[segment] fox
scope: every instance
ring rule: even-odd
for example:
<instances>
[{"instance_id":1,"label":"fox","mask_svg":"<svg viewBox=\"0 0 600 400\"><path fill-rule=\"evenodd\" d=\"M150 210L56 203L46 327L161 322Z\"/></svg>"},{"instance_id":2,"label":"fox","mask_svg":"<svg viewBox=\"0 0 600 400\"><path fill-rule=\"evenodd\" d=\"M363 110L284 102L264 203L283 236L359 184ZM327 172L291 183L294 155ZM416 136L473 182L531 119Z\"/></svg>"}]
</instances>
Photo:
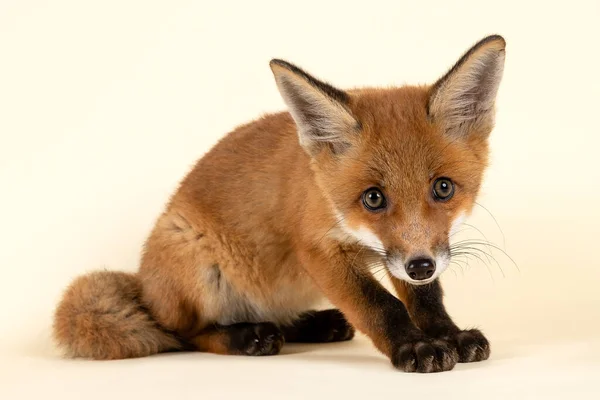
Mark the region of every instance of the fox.
<instances>
[{"instance_id":1,"label":"fox","mask_svg":"<svg viewBox=\"0 0 600 400\"><path fill-rule=\"evenodd\" d=\"M266 114L231 131L197 161L171 196L145 242L138 270L134 273L104 270L78 276L65 290L54 312L53 338L66 357L108 360L142 357L164 352L193 351L230 355L266 356L279 354L284 343L323 343L349 341L360 331L399 371L425 373L453 370L456 364L483 361L490 357L490 343L479 329L459 329L445 309L440 275L448 268L451 258L450 236L472 211L488 165L489 138L495 125L496 99L503 72L506 42L502 35L490 35L478 41L434 84L340 89L285 60L272 59L269 65L287 111ZM374 266L383 267L391 283L390 291L372 275ZM331 306L317 307L325 299Z\"/></svg>"}]
</instances>

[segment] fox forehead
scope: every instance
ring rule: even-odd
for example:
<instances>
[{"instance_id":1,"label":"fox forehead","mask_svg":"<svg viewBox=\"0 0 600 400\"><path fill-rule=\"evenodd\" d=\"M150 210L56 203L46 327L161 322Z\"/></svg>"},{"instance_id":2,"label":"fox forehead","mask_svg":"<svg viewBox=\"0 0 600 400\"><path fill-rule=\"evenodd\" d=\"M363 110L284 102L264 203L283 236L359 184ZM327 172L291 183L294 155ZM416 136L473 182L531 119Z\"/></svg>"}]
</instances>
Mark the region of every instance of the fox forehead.
<instances>
[{"instance_id":1,"label":"fox forehead","mask_svg":"<svg viewBox=\"0 0 600 400\"><path fill-rule=\"evenodd\" d=\"M406 86L383 88L361 88L348 91L349 97L348 106L354 115L364 123L366 122L376 124L381 121L387 124L402 124L412 119L417 120L427 121L427 110L428 86L418 86L406 85Z\"/></svg>"},{"instance_id":2,"label":"fox forehead","mask_svg":"<svg viewBox=\"0 0 600 400\"><path fill-rule=\"evenodd\" d=\"M429 120L426 109L427 105L428 87L405 86L391 89L359 89L348 92L351 96L348 106L361 125L355 151L348 159L349 166L346 172L355 169L353 176L356 182L363 185L374 185L413 189L415 184L428 184L429 180L437 176L449 175L459 183L467 186L477 184L485 167L487 156L487 142L483 140L454 140Z\"/></svg>"}]
</instances>

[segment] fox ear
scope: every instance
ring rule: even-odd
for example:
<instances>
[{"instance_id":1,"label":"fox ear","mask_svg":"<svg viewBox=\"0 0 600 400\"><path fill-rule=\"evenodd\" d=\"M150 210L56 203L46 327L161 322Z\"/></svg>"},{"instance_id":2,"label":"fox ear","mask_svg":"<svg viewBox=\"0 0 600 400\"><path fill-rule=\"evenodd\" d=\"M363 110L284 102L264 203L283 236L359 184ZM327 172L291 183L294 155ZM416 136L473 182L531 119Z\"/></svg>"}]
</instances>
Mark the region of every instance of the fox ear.
<instances>
[{"instance_id":1,"label":"fox ear","mask_svg":"<svg viewBox=\"0 0 600 400\"><path fill-rule=\"evenodd\" d=\"M314 78L299 68L282 60L274 59L270 63L278 88L297 126L300 144L312 156L316 155L321 149L328 148L335 153L341 152L350 145L350 136L357 131L359 125L347 107L349 97L346 93Z\"/></svg>"},{"instance_id":2,"label":"fox ear","mask_svg":"<svg viewBox=\"0 0 600 400\"><path fill-rule=\"evenodd\" d=\"M495 107L495 101L499 85L502 78L505 55L505 40L500 36L495 35L484 38L476 44L453 66L451 70L431 87L428 102L428 114L431 119L442 126L446 133L455 137L466 137L472 134L489 135L494 125Z\"/></svg>"}]
</instances>

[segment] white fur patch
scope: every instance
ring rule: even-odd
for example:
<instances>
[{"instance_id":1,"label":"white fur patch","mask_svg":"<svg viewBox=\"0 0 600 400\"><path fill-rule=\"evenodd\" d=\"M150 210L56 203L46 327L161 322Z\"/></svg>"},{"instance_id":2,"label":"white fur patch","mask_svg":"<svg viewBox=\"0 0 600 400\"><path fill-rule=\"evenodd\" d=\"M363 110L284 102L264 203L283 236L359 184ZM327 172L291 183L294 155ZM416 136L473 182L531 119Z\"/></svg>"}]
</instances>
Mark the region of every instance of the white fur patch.
<instances>
[{"instance_id":1,"label":"white fur patch","mask_svg":"<svg viewBox=\"0 0 600 400\"><path fill-rule=\"evenodd\" d=\"M351 227L343 221L342 213L336 212L337 219L341 221L340 226L344 233L361 244L366 246L376 251L381 252L385 250L383 244L376 234L366 227L361 225L356 229Z\"/></svg>"},{"instance_id":2,"label":"white fur patch","mask_svg":"<svg viewBox=\"0 0 600 400\"><path fill-rule=\"evenodd\" d=\"M452 223L449 234L451 236L457 233L460 228L466 219L466 214L465 212L461 212L458 216Z\"/></svg>"},{"instance_id":3,"label":"white fur patch","mask_svg":"<svg viewBox=\"0 0 600 400\"><path fill-rule=\"evenodd\" d=\"M402 257L397 255L388 259L387 265L386 265L391 274L395 277L402 280L409 282L413 281L407 273L405 269L404 261Z\"/></svg>"},{"instance_id":4,"label":"white fur patch","mask_svg":"<svg viewBox=\"0 0 600 400\"><path fill-rule=\"evenodd\" d=\"M447 254L443 253L436 256L436 269L434 274L432 278L430 279L434 279L438 277L446 270L449 265L450 261L450 257Z\"/></svg>"},{"instance_id":5,"label":"white fur patch","mask_svg":"<svg viewBox=\"0 0 600 400\"><path fill-rule=\"evenodd\" d=\"M346 228L345 231L352 236L362 244L367 246L375 250L384 250L383 245L379 238L371 230L361 225L358 229Z\"/></svg>"}]
</instances>

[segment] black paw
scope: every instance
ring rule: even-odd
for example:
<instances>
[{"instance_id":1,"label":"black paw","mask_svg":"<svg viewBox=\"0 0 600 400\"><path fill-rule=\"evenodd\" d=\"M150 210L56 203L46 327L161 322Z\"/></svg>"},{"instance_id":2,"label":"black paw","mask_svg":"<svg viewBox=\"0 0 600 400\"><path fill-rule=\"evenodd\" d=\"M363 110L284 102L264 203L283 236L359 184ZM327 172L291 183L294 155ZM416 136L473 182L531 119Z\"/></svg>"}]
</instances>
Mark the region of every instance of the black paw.
<instances>
[{"instance_id":1,"label":"black paw","mask_svg":"<svg viewBox=\"0 0 600 400\"><path fill-rule=\"evenodd\" d=\"M459 358L459 356L454 348L446 342L442 340L433 340L426 338L411 340L398 345L393 352L391 361L395 367L405 372L413 372L426 373L446 371L453 369Z\"/></svg>"},{"instance_id":2,"label":"black paw","mask_svg":"<svg viewBox=\"0 0 600 400\"><path fill-rule=\"evenodd\" d=\"M284 336L280 329L275 325L271 323L261 323L257 324L237 324L235 332L231 336L230 346L240 354L254 356L274 355L279 353L284 343Z\"/></svg>"},{"instance_id":3,"label":"black paw","mask_svg":"<svg viewBox=\"0 0 600 400\"><path fill-rule=\"evenodd\" d=\"M459 356L459 362L464 363L482 361L488 359L491 351L489 342L479 330L475 329L459 331L443 338L456 348Z\"/></svg>"},{"instance_id":4,"label":"black paw","mask_svg":"<svg viewBox=\"0 0 600 400\"><path fill-rule=\"evenodd\" d=\"M348 322L342 313L336 309L328 309L330 310L319 311L312 314L313 337L315 342L333 342L350 340L354 337L355 331L353 327Z\"/></svg>"},{"instance_id":5,"label":"black paw","mask_svg":"<svg viewBox=\"0 0 600 400\"><path fill-rule=\"evenodd\" d=\"M355 330L340 311L336 309L331 309L320 311L313 311L303 314L298 321L295 322L293 326L284 328L285 337L288 342L320 343L344 341L351 340L354 336Z\"/></svg>"}]
</instances>

